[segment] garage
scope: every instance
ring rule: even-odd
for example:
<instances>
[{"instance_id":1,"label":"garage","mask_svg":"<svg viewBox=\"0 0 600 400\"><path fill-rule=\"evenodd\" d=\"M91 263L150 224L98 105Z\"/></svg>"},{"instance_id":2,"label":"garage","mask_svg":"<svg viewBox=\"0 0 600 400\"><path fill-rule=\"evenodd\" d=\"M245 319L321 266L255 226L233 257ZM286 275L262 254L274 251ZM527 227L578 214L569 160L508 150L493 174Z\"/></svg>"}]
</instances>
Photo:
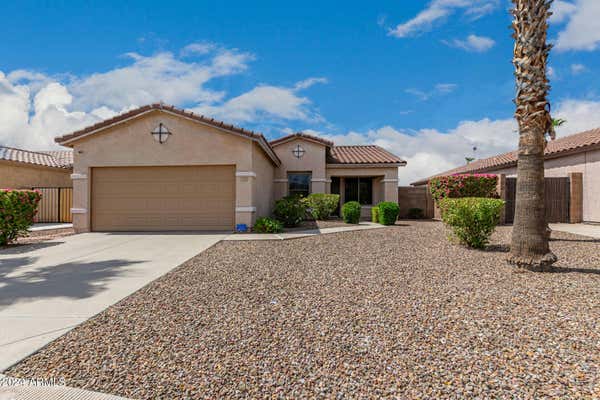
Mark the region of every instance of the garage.
<instances>
[{"instance_id":1,"label":"garage","mask_svg":"<svg viewBox=\"0 0 600 400\"><path fill-rule=\"evenodd\" d=\"M235 222L235 166L154 166L152 167L110 167L92 168L91 197L91 223L93 231L160 231L233 230Z\"/></svg>"}]
</instances>

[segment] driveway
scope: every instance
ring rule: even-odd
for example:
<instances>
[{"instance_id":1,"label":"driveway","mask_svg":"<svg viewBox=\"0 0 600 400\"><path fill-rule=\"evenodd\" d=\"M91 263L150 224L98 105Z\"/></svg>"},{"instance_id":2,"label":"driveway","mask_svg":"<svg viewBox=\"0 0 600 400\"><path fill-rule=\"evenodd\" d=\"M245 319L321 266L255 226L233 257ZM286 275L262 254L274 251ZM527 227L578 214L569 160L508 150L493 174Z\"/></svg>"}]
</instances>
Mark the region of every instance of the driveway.
<instances>
[{"instance_id":1,"label":"driveway","mask_svg":"<svg viewBox=\"0 0 600 400\"><path fill-rule=\"evenodd\" d=\"M552 230L564 232L600 239L600 225L596 224L570 224L562 223L560 224L550 224L550 227Z\"/></svg>"},{"instance_id":2,"label":"driveway","mask_svg":"<svg viewBox=\"0 0 600 400\"><path fill-rule=\"evenodd\" d=\"M221 240L226 234L186 233L159 233L89 233L65 237L42 243L0 250L0 372L111 305L127 296Z\"/></svg>"}]
</instances>

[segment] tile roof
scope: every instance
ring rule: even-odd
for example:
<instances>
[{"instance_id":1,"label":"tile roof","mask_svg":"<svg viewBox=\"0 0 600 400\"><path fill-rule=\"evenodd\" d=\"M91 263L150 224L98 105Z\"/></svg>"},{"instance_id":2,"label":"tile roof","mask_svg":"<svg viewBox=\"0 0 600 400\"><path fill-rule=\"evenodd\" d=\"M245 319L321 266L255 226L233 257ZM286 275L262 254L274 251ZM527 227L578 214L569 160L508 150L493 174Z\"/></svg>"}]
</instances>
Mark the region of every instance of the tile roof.
<instances>
[{"instance_id":1,"label":"tile roof","mask_svg":"<svg viewBox=\"0 0 600 400\"><path fill-rule=\"evenodd\" d=\"M63 151L32 151L14 148L10 147L0 146L0 160L24 163L37 165L56 168L61 168L68 169L72 168L73 162L73 154L71 150Z\"/></svg>"},{"instance_id":2,"label":"tile roof","mask_svg":"<svg viewBox=\"0 0 600 400\"><path fill-rule=\"evenodd\" d=\"M327 158L327 164L406 164L406 162L393 154L376 145L355 145L353 146L333 146L330 151Z\"/></svg>"},{"instance_id":3,"label":"tile roof","mask_svg":"<svg viewBox=\"0 0 600 400\"><path fill-rule=\"evenodd\" d=\"M301 132L297 132L271 141L269 142L271 146L275 146L297 138L308 139L306 140L317 142L326 146L330 147L334 145L334 142L315 136L311 135Z\"/></svg>"},{"instance_id":4,"label":"tile roof","mask_svg":"<svg viewBox=\"0 0 600 400\"><path fill-rule=\"evenodd\" d=\"M167 112L182 116L190 119L235 133L257 140L277 165L281 162L271 148L268 142L262 134L242 128L220 121L177 108L174 106L161 103L155 103L137 108L87 127L71 133L55 138L55 141L60 144L66 145L71 141L80 137L86 135L151 111L155 110Z\"/></svg>"},{"instance_id":5,"label":"tile roof","mask_svg":"<svg viewBox=\"0 0 600 400\"><path fill-rule=\"evenodd\" d=\"M589 150L596 147L600 148L600 128L596 128L591 130L567 136L548 142L544 155L546 159L555 158L560 157L567 154L571 154ZM476 160L468 164L429 177L410 184L416 186L426 184L430 179L434 177L465 173L487 172L493 169L497 169L509 167L516 165L517 161L517 151L513 151L484 159Z\"/></svg>"}]
</instances>

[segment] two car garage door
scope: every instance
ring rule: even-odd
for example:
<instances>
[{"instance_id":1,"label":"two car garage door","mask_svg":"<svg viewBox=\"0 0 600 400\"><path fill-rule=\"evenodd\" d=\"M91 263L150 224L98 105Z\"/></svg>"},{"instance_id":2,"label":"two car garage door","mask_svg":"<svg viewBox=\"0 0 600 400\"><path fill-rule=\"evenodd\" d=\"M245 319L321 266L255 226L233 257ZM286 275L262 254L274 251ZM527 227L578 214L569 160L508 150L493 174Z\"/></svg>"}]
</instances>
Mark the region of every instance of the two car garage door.
<instances>
[{"instance_id":1,"label":"two car garage door","mask_svg":"<svg viewBox=\"0 0 600 400\"><path fill-rule=\"evenodd\" d=\"M180 231L203 230L232 230L235 222L235 166L177 166L175 167L105 167L92 169L92 231Z\"/></svg>"}]
</instances>

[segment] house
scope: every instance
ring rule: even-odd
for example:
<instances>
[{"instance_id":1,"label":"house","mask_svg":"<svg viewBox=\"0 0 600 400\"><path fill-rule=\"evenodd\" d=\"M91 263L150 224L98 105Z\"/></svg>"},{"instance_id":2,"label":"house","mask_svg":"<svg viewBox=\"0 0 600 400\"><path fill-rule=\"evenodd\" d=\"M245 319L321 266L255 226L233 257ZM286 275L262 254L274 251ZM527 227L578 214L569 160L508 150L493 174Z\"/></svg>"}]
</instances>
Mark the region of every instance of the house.
<instances>
[{"instance_id":1,"label":"house","mask_svg":"<svg viewBox=\"0 0 600 400\"><path fill-rule=\"evenodd\" d=\"M289 194L306 195L310 193L340 193L342 203L357 199L363 206L363 215L368 215L371 205L381 201L397 201L398 168L406 164L403 160L377 146L336 146L326 139L299 133L268 142L263 135L160 103L144 106L56 139L62 145L74 148L73 182L74 190L73 222L76 232L97 231L231 230L241 223L251 227L257 217L271 215L275 200Z\"/></svg>"},{"instance_id":2,"label":"house","mask_svg":"<svg viewBox=\"0 0 600 400\"><path fill-rule=\"evenodd\" d=\"M576 218L586 222L600 222L600 128L587 131L563 137L549 142L545 150L545 177L550 179L559 178L569 179L571 197L569 206L572 218L574 213L581 215ZM517 152L513 151L484 159L474 161L468 164L412 183L413 186L419 186L426 185L431 178L438 176L444 176L467 173L492 173L512 178L516 177ZM550 201L556 203L558 199L549 198Z\"/></svg>"},{"instance_id":3,"label":"house","mask_svg":"<svg viewBox=\"0 0 600 400\"><path fill-rule=\"evenodd\" d=\"M67 188L72 186L71 178L73 158L72 151L32 151L3 146L0 146L0 188L5 188L26 189L48 187L63 187Z\"/></svg>"}]
</instances>

